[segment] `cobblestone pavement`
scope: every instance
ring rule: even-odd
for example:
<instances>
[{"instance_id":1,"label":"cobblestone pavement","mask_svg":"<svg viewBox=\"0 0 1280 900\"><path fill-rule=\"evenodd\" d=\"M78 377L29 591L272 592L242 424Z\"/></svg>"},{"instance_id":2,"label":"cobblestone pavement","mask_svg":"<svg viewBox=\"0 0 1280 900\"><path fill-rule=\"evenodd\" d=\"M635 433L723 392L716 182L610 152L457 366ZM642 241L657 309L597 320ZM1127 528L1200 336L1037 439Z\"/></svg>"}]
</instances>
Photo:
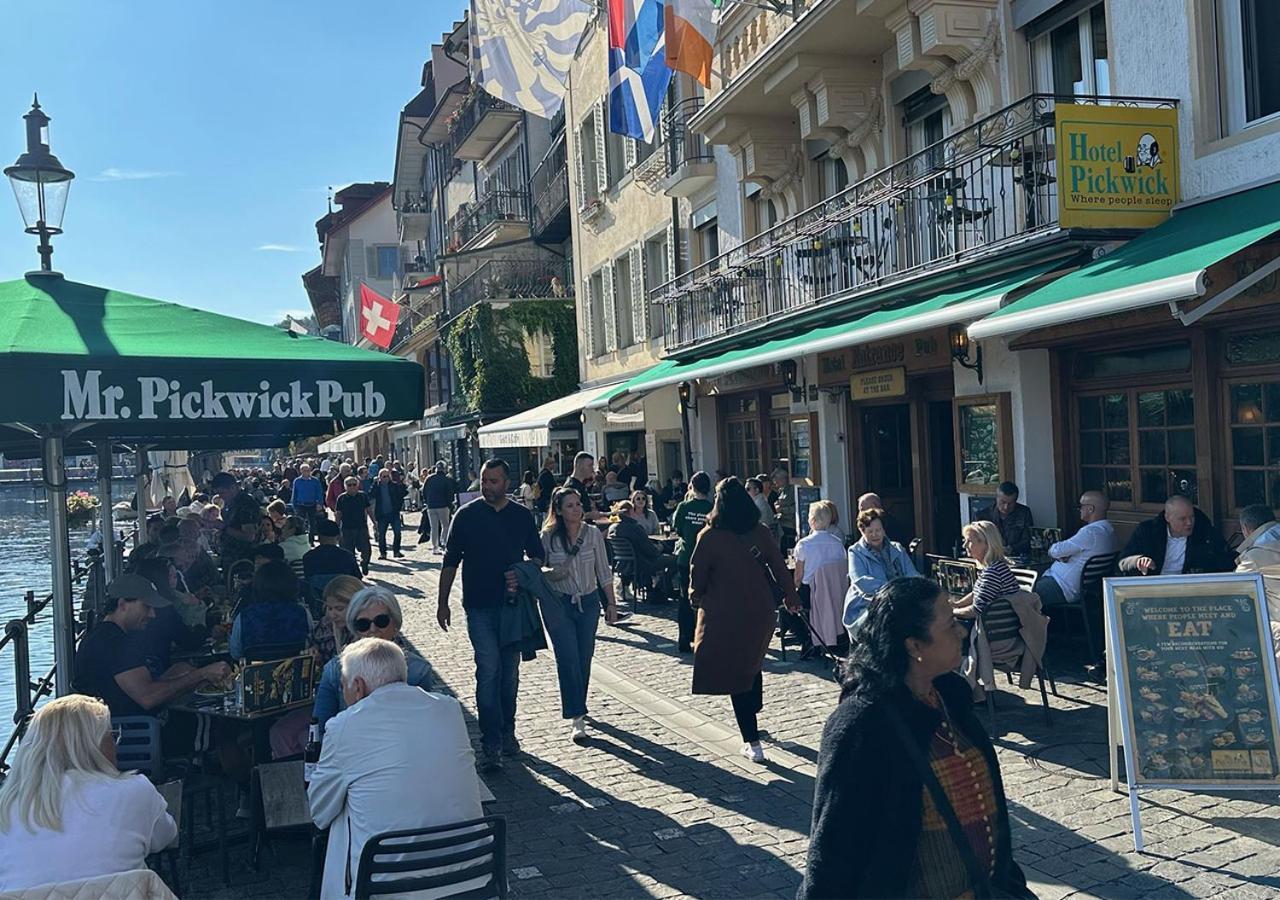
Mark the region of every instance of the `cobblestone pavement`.
<instances>
[{"instance_id":1,"label":"cobblestone pavement","mask_svg":"<svg viewBox=\"0 0 1280 900\"><path fill-rule=\"evenodd\" d=\"M552 897L793 897L804 866L820 731L838 696L820 664L779 659L776 644L766 662L761 722L769 761L763 767L743 760L728 698L690 695L690 661L676 653L674 609L646 605L622 627L601 626L591 687L591 742L585 747L574 746L561 719L553 658L549 651L522 666L518 728L524 757L486 780L496 799L490 811L507 817L511 893ZM1105 690L1077 678L1079 667L1061 661L1050 726L1045 723L1037 693L1006 686L997 699L998 749L1013 821L1015 854L1039 898L1050 900L1067 897L1280 897L1280 824L1276 794L1197 795L1165 790L1141 795L1147 853L1134 854L1127 796L1110 792L1106 758ZM396 589L406 613L406 636L434 666L445 689L461 699L475 733L473 661L455 588L453 630L444 635L434 622L440 557L423 548L411 551L405 561L375 562L370 577ZM306 882L305 851L299 842L280 842L266 852L260 873L248 868L242 847L232 851L232 887L222 888L213 853L196 857L188 872L186 896L302 897Z\"/></svg>"}]
</instances>

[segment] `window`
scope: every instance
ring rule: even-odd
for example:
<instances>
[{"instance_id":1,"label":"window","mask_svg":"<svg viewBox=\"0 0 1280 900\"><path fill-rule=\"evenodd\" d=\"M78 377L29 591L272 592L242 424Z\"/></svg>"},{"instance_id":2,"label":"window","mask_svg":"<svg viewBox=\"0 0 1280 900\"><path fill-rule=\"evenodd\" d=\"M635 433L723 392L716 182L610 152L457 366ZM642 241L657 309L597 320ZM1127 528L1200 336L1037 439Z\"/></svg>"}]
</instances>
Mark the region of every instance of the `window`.
<instances>
[{"instance_id":1,"label":"window","mask_svg":"<svg viewBox=\"0 0 1280 900\"><path fill-rule=\"evenodd\" d=\"M1274 51L1280 39L1280 5L1271 0L1216 0L1219 90L1223 133L1232 134L1280 112L1280 56Z\"/></svg>"},{"instance_id":2,"label":"window","mask_svg":"<svg viewBox=\"0 0 1280 900\"><path fill-rule=\"evenodd\" d=\"M695 265L703 264L719 256L718 222L716 218L712 217L694 229L693 236L693 248L696 254Z\"/></svg>"},{"instance_id":3,"label":"window","mask_svg":"<svg viewBox=\"0 0 1280 900\"><path fill-rule=\"evenodd\" d=\"M1273 507L1280 506L1280 382L1252 382L1229 384L1230 431L1233 507L1240 508L1253 503L1265 503Z\"/></svg>"},{"instance_id":4,"label":"window","mask_svg":"<svg viewBox=\"0 0 1280 900\"><path fill-rule=\"evenodd\" d=\"M606 153L607 189L611 189L617 186L627 172L626 157L626 137L609 130L606 123L605 139Z\"/></svg>"},{"instance_id":5,"label":"window","mask_svg":"<svg viewBox=\"0 0 1280 900\"><path fill-rule=\"evenodd\" d=\"M734 416L726 419L725 428L725 447L729 473L744 478L759 474L761 470L758 416L753 412L748 416Z\"/></svg>"},{"instance_id":6,"label":"window","mask_svg":"<svg viewBox=\"0 0 1280 900\"><path fill-rule=\"evenodd\" d=\"M848 172L847 167L842 159L826 154L817 161L819 172L821 196L824 200L832 197L844 190L849 184Z\"/></svg>"},{"instance_id":7,"label":"window","mask_svg":"<svg viewBox=\"0 0 1280 900\"><path fill-rule=\"evenodd\" d=\"M757 236L769 230L777 224L778 218L776 206L772 200L762 197L762 193L758 187L754 187L754 191L746 197L744 203L746 214L746 225L751 231L751 236Z\"/></svg>"},{"instance_id":8,"label":"window","mask_svg":"<svg viewBox=\"0 0 1280 900\"><path fill-rule=\"evenodd\" d=\"M624 348L633 345L636 341L633 317L632 279L630 258L627 254L616 259L613 264L614 268L613 282L614 290L614 302L617 330L617 347Z\"/></svg>"},{"instance_id":9,"label":"window","mask_svg":"<svg viewBox=\"0 0 1280 900\"><path fill-rule=\"evenodd\" d=\"M1162 503L1175 492L1197 500L1196 450L1193 394L1189 387L1115 390L1077 397L1081 489L1101 489L1114 501L1149 505Z\"/></svg>"},{"instance_id":10,"label":"window","mask_svg":"<svg viewBox=\"0 0 1280 900\"><path fill-rule=\"evenodd\" d=\"M583 191L579 201L580 206L600 197L604 187L599 182L599 161L597 153L598 144L596 130L597 120L594 115L590 115L582 122L577 143L579 159L580 185Z\"/></svg>"},{"instance_id":11,"label":"window","mask_svg":"<svg viewBox=\"0 0 1280 900\"><path fill-rule=\"evenodd\" d=\"M664 234L649 239L643 245L644 273L644 289L647 302L652 300L654 291L670 280L668 235ZM663 334L662 306L650 303L650 323L649 338L658 338Z\"/></svg>"},{"instance_id":12,"label":"window","mask_svg":"<svg viewBox=\"0 0 1280 900\"><path fill-rule=\"evenodd\" d=\"M555 362L553 342L551 337L545 330L539 330L535 332L525 332L523 336L523 343L530 362L530 372L533 377L546 379L554 377Z\"/></svg>"},{"instance_id":13,"label":"window","mask_svg":"<svg viewBox=\"0 0 1280 900\"><path fill-rule=\"evenodd\" d=\"M388 246L379 246L375 247L376 255L376 262L375 277L379 280L391 280L396 274L399 267L399 248L393 245Z\"/></svg>"},{"instance_id":14,"label":"window","mask_svg":"<svg viewBox=\"0 0 1280 900\"><path fill-rule=\"evenodd\" d=\"M591 320L588 324L590 356L597 357L606 353L605 342L604 313L604 288L602 271L598 271L590 276L589 283L589 290L590 296L588 309Z\"/></svg>"},{"instance_id":15,"label":"window","mask_svg":"<svg viewBox=\"0 0 1280 900\"><path fill-rule=\"evenodd\" d=\"M1045 30L1030 41L1034 90L1065 97L1099 95L1110 93L1107 32L1104 4L1100 3L1083 13Z\"/></svg>"}]
</instances>

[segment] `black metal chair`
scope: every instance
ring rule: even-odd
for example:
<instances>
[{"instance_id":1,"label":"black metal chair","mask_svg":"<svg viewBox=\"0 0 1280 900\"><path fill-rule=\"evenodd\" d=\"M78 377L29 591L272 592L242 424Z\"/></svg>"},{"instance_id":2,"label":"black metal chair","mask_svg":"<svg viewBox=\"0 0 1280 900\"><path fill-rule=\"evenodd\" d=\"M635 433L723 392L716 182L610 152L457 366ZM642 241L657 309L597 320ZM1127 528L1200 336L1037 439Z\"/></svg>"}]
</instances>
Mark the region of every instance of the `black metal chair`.
<instances>
[{"instance_id":1,"label":"black metal chair","mask_svg":"<svg viewBox=\"0 0 1280 900\"><path fill-rule=\"evenodd\" d=\"M1050 610L1060 610L1063 614L1064 626L1070 636L1070 621L1067 613L1076 613L1080 615L1086 640L1086 652L1091 662L1100 658L1101 648L1095 656L1094 623L1101 620L1103 582L1105 578L1114 574L1120 553L1095 555L1087 560L1082 575L1078 603L1058 604L1044 608L1047 614Z\"/></svg>"},{"instance_id":2,"label":"black metal chair","mask_svg":"<svg viewBox=\"0 0 1280 900\"><path fill-rule=\"evenodd\" d=\"M446 895L452 898L506 898L508 890L506 875L506 823L503 817L492 816L431 828L403 830L376 835L365 843L359 862L353 896L359 900L381 895L445 889L465 885L478 879L485 879L484 884Z\"/></svg>"},{"instance_id":3,"label":"black metal chair","mask_svg":"<svg viewBox=\"0 0 1280 900\"><path fill-rule=\"evenodd\" d=\"M981 614L981 624L989 644L1001 641L1021 638L1021 622L1009 599L1002 597L991 602ZM1025 648L1017 659L993 660L993 670L1004 672L1012 684L1012 676L1028 658ZM1051 725L1050 709L1045 682L1045 670L1043 662L1035 670L1047 725ZM996 733L995 705L994 701L995 685L986 685L986 701L989 717L990 734L993 738Z\"/></svg>"},{"instance_id":4,"label":"black metal chair","mask_svg":"<svg viewBox=\"0 0 1280 900\"><path fill-rule=\"evenodd\" d=\"M638 563L633 546L626 538L615 535L608 535L606 539L612 560L611 567L619 578L624 599L628 599L627 594L629 589L636 601L642 602L648 598L648 585L643 584L638 573Z\"/></svg>"}]
</instances>

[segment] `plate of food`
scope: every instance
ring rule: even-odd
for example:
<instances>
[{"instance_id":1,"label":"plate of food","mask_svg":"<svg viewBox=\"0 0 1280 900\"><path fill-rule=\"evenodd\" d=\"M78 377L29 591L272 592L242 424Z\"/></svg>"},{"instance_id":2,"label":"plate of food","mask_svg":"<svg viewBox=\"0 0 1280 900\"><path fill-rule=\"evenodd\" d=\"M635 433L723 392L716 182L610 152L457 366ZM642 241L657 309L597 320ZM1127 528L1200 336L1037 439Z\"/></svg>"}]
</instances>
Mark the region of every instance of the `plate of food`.
<instances>
[{"instance_id":1,"label":"plate of food","mask_svg":"<svg viewBox=\"0 0 1280 900\"><path fill-rule=\"evenodd\" d=\"M227 676L219 681L207 683L196 689L196 694L201 696L210 697L222 696L234 690L236 685L236 679L239 673L237 667L232 667Z\"/></svg>"}]
</instances>

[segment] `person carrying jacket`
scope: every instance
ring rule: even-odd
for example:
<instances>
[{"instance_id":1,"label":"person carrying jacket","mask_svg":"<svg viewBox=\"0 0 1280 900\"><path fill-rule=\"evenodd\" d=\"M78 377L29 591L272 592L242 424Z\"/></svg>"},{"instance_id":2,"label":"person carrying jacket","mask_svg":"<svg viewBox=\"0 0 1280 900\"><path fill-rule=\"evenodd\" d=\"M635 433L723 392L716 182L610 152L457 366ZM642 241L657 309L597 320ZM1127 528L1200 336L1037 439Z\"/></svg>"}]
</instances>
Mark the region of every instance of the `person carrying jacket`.
<instances>
[{"instance_id":1,"label":"person carrying jacket","mask_svg":"<svg viewBox=\"0 0 1280 900\"><path fill-rule=\"evenodd\" d=\"M1233 568L1232 555L1218 531L1208 517L1194 507L1186 496L1174 495L1167 500L1162 514L1140 524L1134 531L1122 552L1119 567L1120 574L1125 576L1146 575L1171 575L1229 571Z\"/></svg>"}]
</instances>

